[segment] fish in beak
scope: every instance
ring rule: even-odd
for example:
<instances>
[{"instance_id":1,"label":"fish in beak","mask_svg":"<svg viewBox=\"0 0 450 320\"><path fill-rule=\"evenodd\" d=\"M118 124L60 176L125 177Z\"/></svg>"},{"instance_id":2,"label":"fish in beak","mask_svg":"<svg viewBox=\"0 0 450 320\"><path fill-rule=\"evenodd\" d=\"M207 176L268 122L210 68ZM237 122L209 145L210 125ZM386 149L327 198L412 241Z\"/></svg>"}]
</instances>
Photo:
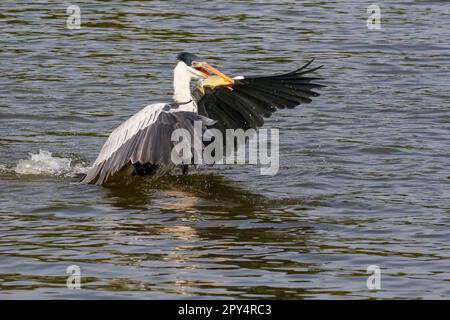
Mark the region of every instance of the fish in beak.
<instances>
[{"instance_id":1,"label":"fish in beak","mask_svg":"<svg viewBox=\"0 0 450 320\"><path fill-rule=\"evenodd\" d=\"M196 71L198 71L204 78L199 84L198 88L203 96L205 92L205 87L213 89L217 87L222 86L227 88L231 90L235 80L227 76L215 68L211 66L205 62L199 62L195 67Z\"/></svg>"}]
</instances>

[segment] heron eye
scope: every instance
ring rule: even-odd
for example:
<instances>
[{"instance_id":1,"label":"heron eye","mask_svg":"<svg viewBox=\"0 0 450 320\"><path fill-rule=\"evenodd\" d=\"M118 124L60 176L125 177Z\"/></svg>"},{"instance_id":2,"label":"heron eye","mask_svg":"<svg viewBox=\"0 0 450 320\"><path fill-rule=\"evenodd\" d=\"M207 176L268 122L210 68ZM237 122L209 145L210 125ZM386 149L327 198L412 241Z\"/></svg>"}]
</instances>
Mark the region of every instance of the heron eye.
<instances>
[{"instance_id":1,"label":"heron eye","mask_svg":"<svg viewBox=\"0 0 450 320\"><path fill-rule=\"evenodd\" d=\"M199 62L195 61L193 61L191 65L193 66L191 67L196 67L200 66Z\"/></svg>"}]
</instances>

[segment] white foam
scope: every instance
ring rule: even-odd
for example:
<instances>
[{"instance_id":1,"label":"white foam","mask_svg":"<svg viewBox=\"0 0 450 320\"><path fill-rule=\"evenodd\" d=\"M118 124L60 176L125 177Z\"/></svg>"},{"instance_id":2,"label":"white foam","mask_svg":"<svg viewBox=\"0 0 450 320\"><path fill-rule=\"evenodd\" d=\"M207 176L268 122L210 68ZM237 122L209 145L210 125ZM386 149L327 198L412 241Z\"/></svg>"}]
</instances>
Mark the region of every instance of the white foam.
<instances>
[{"instance_id":1,"label":"white foam","mask_svg":"<svg viewBox=\"0 0 450 320\"><path fill-rule=\"evenodd\" d=\"M24 175L49 175L66 176L70 176L75 174L84 173L88 170L88 168L78 164L76 165L72 165L72 159L53 156L51 152L40 150L38 154L34 154L30 153L30 159L19 160L14 170L16 173Z\"/></svg>"}]
</instances>

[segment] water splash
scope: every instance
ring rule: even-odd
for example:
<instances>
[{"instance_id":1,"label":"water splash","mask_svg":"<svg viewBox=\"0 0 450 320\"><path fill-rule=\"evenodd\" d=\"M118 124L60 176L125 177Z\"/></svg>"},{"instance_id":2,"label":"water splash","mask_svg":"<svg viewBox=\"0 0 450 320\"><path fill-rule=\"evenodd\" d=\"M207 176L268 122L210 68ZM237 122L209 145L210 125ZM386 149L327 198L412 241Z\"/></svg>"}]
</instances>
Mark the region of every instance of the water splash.
<instances>
[{"instance_id":1,"label":"water splash","mask_svg":"<svg viewBox=\"0 0 450 320\"><path fill-rule=\"evenodd\" d=\"M31 159L19 160L14 170L16 173L24 175L43 175L66 176L75 176L78 174L86 173L88 169L83 163L79 163L73 164L73 159L54 156L48 151L40 150L38 154L30 154Z\"/></svg>"}]
</instances>

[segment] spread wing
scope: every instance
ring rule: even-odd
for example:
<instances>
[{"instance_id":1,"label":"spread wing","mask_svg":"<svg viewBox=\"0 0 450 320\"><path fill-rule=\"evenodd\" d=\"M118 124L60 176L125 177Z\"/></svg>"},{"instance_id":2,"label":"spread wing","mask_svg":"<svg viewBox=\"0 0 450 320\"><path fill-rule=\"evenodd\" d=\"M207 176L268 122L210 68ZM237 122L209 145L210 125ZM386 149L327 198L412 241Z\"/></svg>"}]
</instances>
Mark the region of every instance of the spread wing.
<instances>
[{"instance_id":1,"label":"spread wing","mask_svg":"<svg viewBox=\"0 0 450 320\"><path fill-rule=\"evenodd\" d=\"M171 154L175 142L171 141L172 132L176 129L186 129L192 136L194 128L194 121L201 121L205 125L212 125L214 121L192 112L179 111L177 112L167 112L163 110L166 104L157 104L148 106L129 119L111 133L96 160L84 179L80 182L85 184L90 183L102 184L126 165L138 163L144 164L148 163L164 167L172 165Z\"/></svg>"},{"instance_id":2,"label":"spread wing","mask_svg":"<svg viewBox=\"0 0 450 320\"><path fill-rule=\"evenodd\" d=\"M285 74L268 76L236 77L232 89L225 87L216 87L212 89L205 88L205 94L197 101L198 111L200 114L217 121L216 126L224 132L225 129L236 129L240 128L245 129L261 127L264 122L264 118L270 117L277 109L292 108L298 105L303 104L310 103L312 98L320 95L312 90L325 86L312 81L322 79L320 78L311 77L310 74L323 66L307 69L313 60L312 60L297 70Z\"/></svg>"}]
</instances>

